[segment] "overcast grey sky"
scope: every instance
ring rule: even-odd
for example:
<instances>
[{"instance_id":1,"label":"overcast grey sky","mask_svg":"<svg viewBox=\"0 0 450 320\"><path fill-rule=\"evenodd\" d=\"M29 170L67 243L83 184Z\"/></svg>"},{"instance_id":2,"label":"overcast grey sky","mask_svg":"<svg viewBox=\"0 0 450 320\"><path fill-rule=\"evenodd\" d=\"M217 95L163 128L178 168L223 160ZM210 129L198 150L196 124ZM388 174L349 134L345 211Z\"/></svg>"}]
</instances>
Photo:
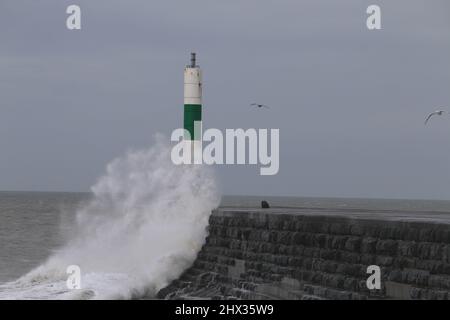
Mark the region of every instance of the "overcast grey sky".
<instances>
[{"instance_id":1,"label":"overcast grey sky","mask_svg":"<svg viewBox=\"0 0 450 320\"><path fill-rule=\"evenodd\" d=\"M106 163L130 149L149 147L156 132L170 133L182 125L183 99L183 71L191 51L196 51L204 74L204 128L280 128L280 170L277 176L259 176L259 166L216 166L224 193L232 194L412 198L433 198L450 199L450 117L434 119L430 126L424 127L423 120L427 113L443 106L450 108L450 2L445 0L348 1L252 0L201 1L59 0L0 0L0 190L33 190L86 191L104 171ZM65 28L66 6L77 3L82 9L82 31L70 31ZM369 31L366 27L366 7L376 3L382 8L382 31ZM271 105L272 110L253 110L247 104L257 101Z\"/></svg>"}]
</instances>

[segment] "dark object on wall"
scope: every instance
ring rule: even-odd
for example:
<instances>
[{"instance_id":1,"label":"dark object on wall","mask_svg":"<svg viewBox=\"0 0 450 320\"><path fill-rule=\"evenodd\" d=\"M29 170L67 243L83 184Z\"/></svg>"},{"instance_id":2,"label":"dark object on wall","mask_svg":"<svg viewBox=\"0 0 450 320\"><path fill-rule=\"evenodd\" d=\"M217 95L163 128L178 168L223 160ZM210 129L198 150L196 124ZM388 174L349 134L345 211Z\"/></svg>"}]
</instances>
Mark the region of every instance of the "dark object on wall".
<instances>
[{"instance_id":1,"label":"dark object on wall","mask_svg":"<svg viewBox=\"0 0 450 320\"><path fill-rule=\"evenodd\" d=\"M261 202L261 206L264 210L266 208L270 208L270 207L267 201L265 201L265 200Z\"/></svg>"}]
</instances>

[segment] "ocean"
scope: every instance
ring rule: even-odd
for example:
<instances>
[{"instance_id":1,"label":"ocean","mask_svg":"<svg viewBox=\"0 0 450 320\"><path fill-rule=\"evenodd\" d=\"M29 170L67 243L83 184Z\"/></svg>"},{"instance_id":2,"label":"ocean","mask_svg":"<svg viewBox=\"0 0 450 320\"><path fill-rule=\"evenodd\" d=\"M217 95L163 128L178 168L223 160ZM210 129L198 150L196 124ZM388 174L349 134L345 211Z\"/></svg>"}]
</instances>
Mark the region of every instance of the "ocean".
<instances>
[{"instance_id":1,"label":"ocean","mask_svg":"<svg viewBox=\"0 0 450 320\"><path fill-rule=\"evenodd\" d=\"M87 193L61 193L39 192L0 192L0 284L9 281L14 280L39 265L49 257L53 251L64 244L66 232L64 228L74 222L74 214L79 206L91 196Z\"/></svg>"},{"instance_id":2,"label":"ocean","mask_svg":"<svg viewBox=\"0 0 450 320\"><path fill-rule=\"evenodd\" d=\"M15 280L24 275L43 263L53 254L65 244L71 234L71 227L75 222L76 212L85 205L94 196L89 193L19 192L0 192L0 285ZM262 199L266 200L274 207L336 208L390 210L429 211L445 211L450 212L450 201L422 200L363 199L333 198L281 197L247 196L223 196L220 206L252 207L259 206Z\"/></svg>"}]
</instances>

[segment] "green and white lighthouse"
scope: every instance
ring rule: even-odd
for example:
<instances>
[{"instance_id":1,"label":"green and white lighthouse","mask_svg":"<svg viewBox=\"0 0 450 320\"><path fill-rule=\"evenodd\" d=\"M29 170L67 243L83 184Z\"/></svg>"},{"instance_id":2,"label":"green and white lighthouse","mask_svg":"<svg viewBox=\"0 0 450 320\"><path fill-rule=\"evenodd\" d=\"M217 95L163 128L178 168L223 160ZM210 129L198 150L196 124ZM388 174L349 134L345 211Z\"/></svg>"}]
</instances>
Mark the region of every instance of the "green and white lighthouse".
<instances>
[{"instance_id":1,"label":"green and white lighthouse","mask_svg":"<svg viewBox=\"0 0 450 320\"><path fill-rule=\"evenodd\" d=\"M184 74L184 129L188 131L191 137L184 137L188 140L192 140L196 141L201 140L201 137L195 136L195 122L202 122L202 80L201 69L196 63L196 54L191 52L191 64L185 67Z\"/></svg>"},{"instance_id":2,"label":"green and white lighthouse","mask_svg":"<svg viewBox=\"0 0 450 320\"><path fill-rule=\"evenodd\" d=\"M197 163L201 160L202 140L202 75L200 67L196 63L196 54L191 52L191 61L190 65L186 66L184 70L184 117L185 141L190 145L191 153L194 157L194 162Z\"/></svg>"}]
</instances>

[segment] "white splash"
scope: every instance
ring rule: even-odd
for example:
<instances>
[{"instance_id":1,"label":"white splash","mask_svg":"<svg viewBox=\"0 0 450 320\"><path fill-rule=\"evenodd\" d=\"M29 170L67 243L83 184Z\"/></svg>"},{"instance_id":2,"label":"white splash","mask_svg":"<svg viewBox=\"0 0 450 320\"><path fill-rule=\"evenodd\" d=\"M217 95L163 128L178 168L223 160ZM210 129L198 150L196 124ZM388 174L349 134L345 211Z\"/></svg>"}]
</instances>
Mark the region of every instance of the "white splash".
<instances>
[{"instance_id":1,"label":"white splash","mask_svg":"<svg viewBox=\"0 0 450 320\"><path fill-rule=\"evenodd\" d=\"M77 212L76 221L70 241L44 264L15 281L0 286L0 299L127 299L154 296L159 290L175 279L192 264L205 240L208 221L212 209L218 206L220 198L213 174L210 168L199 165L175 166L170 159L170 145L164 143L167 139L157 135L155 146L148 150L131 152L126 155L111 162L107 167L107 172L92 188L93 198L86 206ZM66 268L70 265L77 265L82 269L81 290L68 290L66 284Z\"/></svg>"}]
</instances>

